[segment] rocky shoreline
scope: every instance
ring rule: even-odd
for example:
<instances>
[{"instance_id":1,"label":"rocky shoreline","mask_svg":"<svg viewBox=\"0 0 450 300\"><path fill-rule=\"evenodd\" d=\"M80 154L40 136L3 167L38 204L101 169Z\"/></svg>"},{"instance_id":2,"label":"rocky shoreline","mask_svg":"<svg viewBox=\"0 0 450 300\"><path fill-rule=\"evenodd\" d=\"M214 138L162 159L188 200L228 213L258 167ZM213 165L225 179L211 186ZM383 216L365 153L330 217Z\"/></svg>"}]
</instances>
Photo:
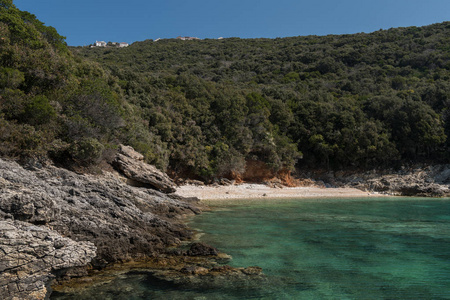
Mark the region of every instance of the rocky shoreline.
<instances>
[{"instance_id":1,"label":"rocky shoreline","mask_svg":"<svg viewBox=\"0 0 450 300\"><path fill-rule=\"evenodd\" d=\"M119 172L105 172L101 175L78 174L52 165L44 166L37 164L25 168L10 160L0 159L0 299L47 299L52 291L51 286L62 291L70 278L82 278L119 265L135 264L129 270L145 270L159 279L182 285L215 285L228 280L232 281L265 280L261 269L257 267L243 268L233 268L223 265L225 256L210 246L194 242L188 250L180 250L179 246L192 240L194 233L183 222L183 217L200 213L203 206L196 197L183 197L174 193L176 186L167 175L144 163L141 155L129 147L121 146L120 150L112 164ZM351 187L353 191L376 191L392 195L449 196L450 165L396 172L353 174L338 173L304 174L304 178L314 183L316 188L328 186ZM287 189L278 187L270 189L276 191Z\"/></svg>"},{"instance_id":2,"label":"rocky shoreline","mask_svg":"<svg viewBox=\"0 0 450 300\"><path fill-rule=\"evenodd\" d=\"M24 168L13 161L0 159L0 299L43 299L49 295L49 287L53 279L61 280L87 275L89 270L102 269L111 264L153 258L166 253L168 247L179 245L193 236L193 232L186 227L182 220L183 216L201 213L197 199L189 199L143 187L134 187L126 184L126 178L113 173L106 173L102 175L82 175L53 166Z\"/></svg>"},{"instance_id":3,"label":"rocky shoreline","mask_svg":"<svg viewBox=\"0 0 450 300\"><path fill-rule=\"evenodd\" d=\"M54 286L53 290L57 294L69 295L74 293L78 296L88 299L97 286L103 286L114 280L119 276L129 274L144 274L153 281L161 282L165 285L172 285L174 288L179 287L184 289L219 288L226 286L255 287L268 280L259 267L234 268L225 264L231 257L206 244L199 242L195 242L187 249L181 250L179 249L147 259L138 261L132 261L120 264L115 264L97 272L91 272L90 275L73 279Z\"/></svg>"},{"instance_id":4,"label":"rocky shoreline","mask_svg":"<svg viewBox=\"0 0 450 300\"><path fill-rule=\"evenodd\" d=\"M243 183L237 184L233 181L223 179L209 185L193 180L185 180L177 190L178 194L187 197L196 197L202 200L213 200L260 199L294 198L359 197L404 196L429 197L450 197L450 165L437 165L424 167L406 168L399 170L374 170L366 172L344 171L312 171L300 173L298 177L290 181L296 183L296 187L289 187L283 186L281 181L276 178L259 184L249 183Z\"/></svg>"},{"instance_id":5,"label":"rocky shoreline","mask_svg":"<svg viewBox=\"0 0 450 300\"><path fill-rule=\"evenodd\" d=\"M399 170L389 169L391 170L374 170L366 172L352 172L336 171L324 172L312 171L301 174L301 177L314 179L316 184L327 187L351 188L355 188L363 191L372 192L393 196L441 197L450 197L450 164L445 165L423 166L419 166L408 168L404 167Z\"/></svg>"},{"instance_id":6,"label":"rocky shoreline","mask_svg":"<svg viewBox=\"0 0 450 300\"><path fill-rule=\"evenodd\" d=\"M102 272L120 273L131 271L145 272L158 279L176 285L197 285L202 283L212 285L232 281L246 282L265 278L259 267L234 268L223 265L229 257L214 248L194 241L194 232L185 226L184 217L201 213L204 207L197 198L180 196L174 193L176 186L166 174L143 162L143 157L129 147L121 146L112 164L118 172L104 172L100 175L80 174L50 165L35 164L24 167L13 161L0 158L0 299L48 299L53 291L76 291L86 283L93 284ZM191 243L190 249L181 250L186 243Z\"/></svg>"},{"instance_id":7,"label":"rocky shoreline","mask_svg":"<svg viewBox=\"0 0 450 300\"><path fill-rule=\"evenodd\" d=\"M0 278L0 295L2 299L43 299L47 296L49 283L54 277L55 272L86 266L96 255L96 248L92 242L77 242L71 239L63 237L56 232L47 228L40 226L36 226L25 222L6 220L8 221L0 221L0 248L2 251L0 265L1 274Z\"/></svg>"}]
</instances>

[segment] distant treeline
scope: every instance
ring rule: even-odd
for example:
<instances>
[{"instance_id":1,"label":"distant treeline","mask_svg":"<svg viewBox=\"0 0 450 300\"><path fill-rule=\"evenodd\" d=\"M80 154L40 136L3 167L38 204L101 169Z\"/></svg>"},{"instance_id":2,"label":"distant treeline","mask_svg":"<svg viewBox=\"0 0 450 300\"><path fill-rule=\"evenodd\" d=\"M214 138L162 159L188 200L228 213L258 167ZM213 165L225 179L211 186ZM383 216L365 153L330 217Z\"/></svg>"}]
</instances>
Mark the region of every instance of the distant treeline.
<instances>
[{"instance_id":1,"label":"distant treeline","mask_svg":"<svg viewBox=\"0 0 450 300\"><path fill-rule=\"evenodd\" d=\"M450 122L450 22L427 26L382 30L369 34L314 36L273 39L231 39L194 41L166 40L137 42L126 48L68 48L55 29L45 26L29 13L19 11L5 0L0 0L0 153L10 156L27 157L39 155L48 156L57 161L79 165L95 164L119 143L126 143L143 153L147 161L163 169L205 179L242 173L248 160L264 161L274 170L302 167L335 169L389 167L418 162L449 162Z\"/></svg>"}]
</instances>

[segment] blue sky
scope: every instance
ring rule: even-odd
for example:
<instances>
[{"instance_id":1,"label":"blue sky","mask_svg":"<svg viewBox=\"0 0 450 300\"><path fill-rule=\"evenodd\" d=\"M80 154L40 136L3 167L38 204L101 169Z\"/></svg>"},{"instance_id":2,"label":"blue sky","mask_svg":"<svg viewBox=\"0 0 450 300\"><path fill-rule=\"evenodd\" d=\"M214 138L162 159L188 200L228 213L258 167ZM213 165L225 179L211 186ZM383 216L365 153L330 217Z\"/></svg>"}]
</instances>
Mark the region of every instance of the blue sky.
<instances>
[{"instance_id":1,"label":"blue sky","mask_svg":"<svg viewBox=\"0 0 450 300\"><path fill-rule=\"evenodd\" d=\"M88 45L98 40L130 43L147 39L172 38L179 36L193 36L201 38L235 37L248 38L266 37L270 38L291 36L318 35L370 32L394 27L421 26L450 20L450 0L274 0L117 0L15 0L14 3L19 9L31 12L47 25L55 27L61 35L66 36L68 45Z\"/></svg>"}]
</instances>

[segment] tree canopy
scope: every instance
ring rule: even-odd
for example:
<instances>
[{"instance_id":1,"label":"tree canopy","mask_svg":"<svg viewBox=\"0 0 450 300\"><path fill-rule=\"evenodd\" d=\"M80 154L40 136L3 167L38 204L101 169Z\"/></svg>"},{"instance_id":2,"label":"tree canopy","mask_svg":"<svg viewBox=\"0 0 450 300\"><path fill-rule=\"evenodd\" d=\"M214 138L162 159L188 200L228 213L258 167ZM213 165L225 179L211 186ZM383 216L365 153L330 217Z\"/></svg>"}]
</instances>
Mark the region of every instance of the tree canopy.
<instances>
[{"instance_id":1,"label":"tree canopy","mask_svg":"<svg viewBox=\"0 0 450 300\"><path fill-rule=\"evenodd\" d=\"M274 171L306 167L335 169L387 167L416 162L449 162L450 128L450 22L421 27L396 28L365 34L296 37L271 39L230 39L186 41L172 39L137 42L126 48L106 47L67 47L64 37L29 13L18 10L10 0L0 0L0 154L23 159L44 156L61 163L84 166L96 164L120 143L128 144L144 154L146 160L162 169L204 179L244 173L247 161L261 161Z\"/></svg>"},{"instance_id":2,"label":"tree canopy","mask_svg":"<svg viewBox=\"0 0 450 300\"><path fill-rule=\"evenodd\" d=\"M90 141L92 145L103 144L114 144L118 142L112 133L122 124L121 110L123 105L120 90L115 80L96 63L76 59L68 49L64 37L60 36L54 28L46 26L30 13L18 10L10 1L1 0L0 9L0 154L21 159L49 156L56 160L60 159L66 163L80 164L91 163L91 159L79 159L80 155L73 152L74 148L82 150L80 145L87 147L86 141Z\"/></svg>"},{"instance_id":3,"label":"tree canopy","mask_svg":"<svg viewBox=\"0 0 450 300\"><path fill-rule=\"evenodd\" d=\"M220 40L183 41L171 39L137 42L125 49L97 48L72 48L73 52L79 57L100 63L118 77L127 101L135 105L141 117L149 122L149 129L167 148L164 165L189 170L195 173L216 173L218 157L217 145L225 145L237 158L262 160L275 169L294 167L363 168L383 167L422 161L444 162L449 160L449 136L450 58L450 22L422 27L397 28L366 34L315 36L269 39L246 39L232 38Z\"/></svg>"}]
</instances>

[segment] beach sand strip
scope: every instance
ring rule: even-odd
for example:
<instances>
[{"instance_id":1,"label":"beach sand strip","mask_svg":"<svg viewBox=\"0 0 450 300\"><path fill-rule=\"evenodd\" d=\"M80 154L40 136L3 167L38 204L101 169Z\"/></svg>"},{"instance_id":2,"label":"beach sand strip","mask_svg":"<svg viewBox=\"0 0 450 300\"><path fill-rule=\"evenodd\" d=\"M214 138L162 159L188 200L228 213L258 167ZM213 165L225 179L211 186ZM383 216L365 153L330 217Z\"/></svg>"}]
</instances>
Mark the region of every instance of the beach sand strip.
<instances>
[{"instance_id":1,"label":"beach sand strip","mask_svg":"<svg viewBox=\"0 0 450 300\"><path fill-rule=\"evenodd\" d=\"M186 197L196 197L202 200L218 200L241 199L288 198L330 198L353 197L381 197L381 194L362 191L358 189L350 188L331 188L309 187L294 187L272 188L262 184L238 184L240 185L218 186L209 186L183 185L177 188L176 194Z\"/></svg>"}]
</instances>

